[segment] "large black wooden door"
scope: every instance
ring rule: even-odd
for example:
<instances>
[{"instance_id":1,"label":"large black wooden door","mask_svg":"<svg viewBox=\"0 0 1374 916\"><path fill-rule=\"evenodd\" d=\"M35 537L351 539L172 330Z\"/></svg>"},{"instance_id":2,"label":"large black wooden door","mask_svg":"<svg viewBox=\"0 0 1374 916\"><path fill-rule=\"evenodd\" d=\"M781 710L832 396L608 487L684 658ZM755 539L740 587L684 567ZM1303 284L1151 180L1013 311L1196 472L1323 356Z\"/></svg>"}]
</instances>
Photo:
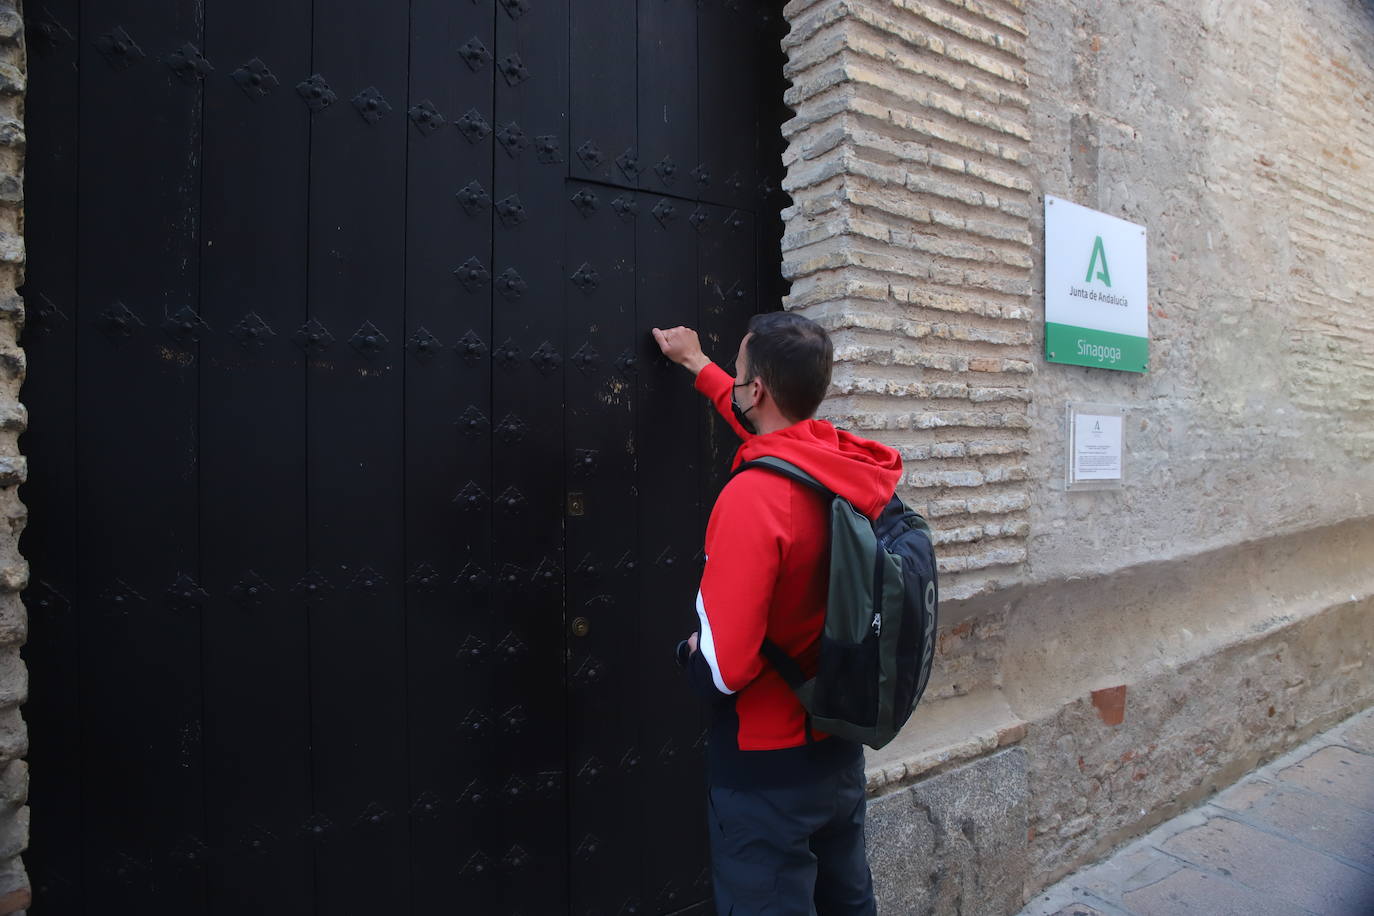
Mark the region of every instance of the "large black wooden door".
<instances>
[{"instance_id":1,"label":"large black wooden door","mask_svg":"<svg viewBox=\"0 0 1374 916\"><path fill-rule=\"evenodd\" d=\"M727 363L751 312L777 305L782 27L776 8L729 0L36 0L25 5L32 66L28 113L28 403L30 610L32 845L26 857L40 913L673 913L708 897L701 783L701 714L670 661L673 643L691 630L703 524L734 448L728 430L705 411L686 374L659 358L648 328L693 323Z\"/></svg>"}]
</instances>

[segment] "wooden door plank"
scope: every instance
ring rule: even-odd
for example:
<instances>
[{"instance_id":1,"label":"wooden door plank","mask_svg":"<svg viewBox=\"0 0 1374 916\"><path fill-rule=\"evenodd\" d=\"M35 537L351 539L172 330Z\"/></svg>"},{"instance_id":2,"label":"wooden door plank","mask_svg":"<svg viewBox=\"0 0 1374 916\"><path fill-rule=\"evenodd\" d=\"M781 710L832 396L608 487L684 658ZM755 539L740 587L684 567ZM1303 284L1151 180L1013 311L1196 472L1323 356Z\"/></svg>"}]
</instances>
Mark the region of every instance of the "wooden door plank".
<instances>
[{"instance_id":1,"label":"wooden door plank","mask_svg":"<svg viewBox=\"0 0 1374 916\"><path fill-rule=\"evenodd\" d=\"M309 607L313 779L319 912L409 910L408 752L405 717L405 636L403 603L402 380L406 160L408 91L406 76L410 34L408 7L383 0L316 0L313 9L315 100L335 99L311 116L308 310L320 341L308 349L307 462L310 575L316 587Z\"/></svg>"},{"instance_id":2,"label":"wooden door plank","mask_svg":"<svg viewBox=\"0 0 1374 916\"><path fill-rule=\"evenodd\" d=\"M81 691L84 883L105 911L160 910L199 913L205 910L201 652L203 593L199 584L197 293L199 285L199 204L202 98L199 78L179 76L163 59L177 48L203 44L201 11L188 4L88 1L81 7L79 221L77 277L83 311L77 346L77 499L81 505L78 544L80 622L76 663L88 688ZM114 136L138 138L123 154L109 153Z\"/></svg>"},{"instance_id":3,"label":"wooden door plank","mask_svg":"<svg viewBox=\"0 0 1374 916\"><path fill-rule=\"evenodd\" d=\"M211 912L300 913L312 910L315 886L314 851L302 828L311 814L309 657L306 604L291 592L307 568L306 356L291 338L308 317L306 306L310 112L293 87L311 68L310 10L272 0L239 0L209 9L204 54L216 68L205 82L206 97L201 249L201 315L209 328L201 341L201 499L206 612L204 633L206 782Z\"/></svg>"},{"instance_id":4,"label":"wooden door plank","mask_svg":"<svg viewBox=\"0 0 1374 916\"><path fill-rule=\"evenodd\" d=\"M490 709L493 668L505 664L498 648L506 630L491 606L491 463L492 153L491 132L466 133L459 129L472 111L487 125L491 119L495 5L416 0L412 3L406 247L405 453L408 721L410 756L411 878L415 913L448 912L459 898L474 911L497 912L494 871L474 872L480 849L501 825L494 802L513 762L496 753L481 753L459 726L471 709Z\"/></svg>"}]
</instances>

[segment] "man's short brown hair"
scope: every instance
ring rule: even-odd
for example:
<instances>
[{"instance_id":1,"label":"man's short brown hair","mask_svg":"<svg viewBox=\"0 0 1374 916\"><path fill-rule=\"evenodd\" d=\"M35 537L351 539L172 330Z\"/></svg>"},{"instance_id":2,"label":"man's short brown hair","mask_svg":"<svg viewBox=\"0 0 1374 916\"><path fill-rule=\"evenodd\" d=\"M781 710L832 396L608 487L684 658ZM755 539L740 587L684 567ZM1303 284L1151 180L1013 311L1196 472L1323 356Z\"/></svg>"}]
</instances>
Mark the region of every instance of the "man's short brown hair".
<instances>
[{"instance_id":1,"label":"man's short brown hair","mask_svg":"<svg viewBox=\"0 0 1374 916\"><path fill-rule=\"evenodd\" d=\"M750 374L760 378L784 415L795 422L813 417L825 396L831 379L833 348L827 332L815 322L798 314L785 312L771 312L754 315L749 324L749 337L745 348Z\"/></svg>"}]
</instances>

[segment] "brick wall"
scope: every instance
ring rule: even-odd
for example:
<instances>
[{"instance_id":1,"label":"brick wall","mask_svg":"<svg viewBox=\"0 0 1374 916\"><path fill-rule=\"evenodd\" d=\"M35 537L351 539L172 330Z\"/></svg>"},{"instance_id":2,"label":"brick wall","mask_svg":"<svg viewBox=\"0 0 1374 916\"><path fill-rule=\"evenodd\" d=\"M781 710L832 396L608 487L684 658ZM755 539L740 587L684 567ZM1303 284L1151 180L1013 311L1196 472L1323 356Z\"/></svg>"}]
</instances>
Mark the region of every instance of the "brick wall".
<instances>
[{"instance_id":1,"label":"brick wall","mask_svg":"<svg viewBox=\"0 0 1374 916\"><path fill-rule=\"evenodd\" d=\"M18 707L27 698L27 674L19 653L26 636L27 616L18 593L27 585L28 567L18 551L18 540L26 520L26 511L16 491L26 477L26 462L19 452L19 436L24 430L26 413L17 396L25 374L25 356L17 341L24 321L24 305L15 290L23 281L23 112L26 66L21 17L13 0L0 0L0 523L0 647L0 916L21 911L29 904L28 880L19 856L28 844L27 769L27 733Z\"/></svg>"},{"instance_id":2,"label":"brick wall","mask_svg":"<svg viewBox=\"0 0 1374 916\"><path fill-rule=\"evenodd\" d=\"M942 594L946 600L974 595L1016 575L1026 557L1028 406L1034 342L1028 306L1031 265L1028 103L1022 0L843 0L793 1L784 10L793 27L784 43L794 118L785 124L787 181L794 204L784 212L783 271L793 284L787 303L832 331L836 358L834 385L821 414L835 423L899 447L906 463L903 496L936 523L941 550Z\"/></svg>"}]
</instances>

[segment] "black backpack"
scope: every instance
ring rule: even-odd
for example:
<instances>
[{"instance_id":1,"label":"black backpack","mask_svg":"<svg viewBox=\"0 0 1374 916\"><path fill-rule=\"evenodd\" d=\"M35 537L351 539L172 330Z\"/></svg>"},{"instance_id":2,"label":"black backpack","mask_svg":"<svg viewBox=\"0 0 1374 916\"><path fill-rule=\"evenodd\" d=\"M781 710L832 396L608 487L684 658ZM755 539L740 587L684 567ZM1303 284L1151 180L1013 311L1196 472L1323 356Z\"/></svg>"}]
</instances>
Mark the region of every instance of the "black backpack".
<instances>
[{"instance_id":1,"label":"black backpack","mask_svg":"<svg viewBox=\"0 0 1374 916\"><path fill-rule=\"evenodd\" d=\"M830 576L826 614L816 675L807 680L797 662L766 638L760 652L785 679L807 711L816 729L879 749L892 740L909 718L926 687L933 663L938 610L938 587L932 534L927 522L894 495L875 523L799 467L768 455L742 464L735 473L755 468L771 470L818 490L830 500Z\"/></svg>"}]
</instances>

